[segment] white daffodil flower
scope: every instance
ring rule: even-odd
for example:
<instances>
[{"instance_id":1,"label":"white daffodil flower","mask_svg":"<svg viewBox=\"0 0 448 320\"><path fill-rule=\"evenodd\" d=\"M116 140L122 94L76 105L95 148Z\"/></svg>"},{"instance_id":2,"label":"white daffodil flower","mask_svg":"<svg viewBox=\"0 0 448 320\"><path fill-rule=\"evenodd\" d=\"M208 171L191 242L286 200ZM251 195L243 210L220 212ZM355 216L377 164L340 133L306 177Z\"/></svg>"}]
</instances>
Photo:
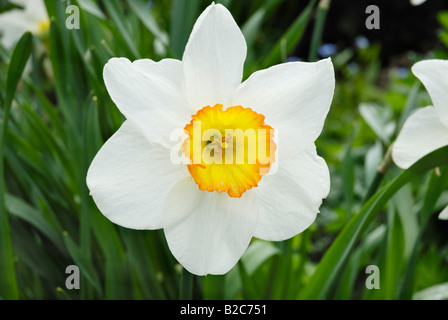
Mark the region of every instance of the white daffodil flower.
<instances>
[{"instance_id":1,"label":"white daffodil flower","mask_svg":"<svg viewBox=\"0 0 448 320\"><path fill-rule=\"evenodd\" d=\"M229 11L222 5L212 3L199 17L189 38L182 60L167 59L157 62L147 59L131 62L124 58L112 58L104 67L104 80L111 98L126 118L124 124L104 145L93 160L87 175L87 183L94 200L101 212L114 223L132 229L163 229L170 249L177 260L190 272L199 275L227 273L239 260L253 237L271 241L280 241L293 237L308 228L314 221L324 198L328 195L330 187L329 170L324 160L317 155L314 143L320 134L332 100L335 84L333 65L329 58L315 63L293 62L281 64L255 73L242 84L243 68L247 49L244 37ZM237 131L253 133L252 140L243 136L243 150L251 154L251 142L256 142L253 163L246 154L238 155L238 143L235 150L233 144ZM173 161L173 154L183 153L188 162ZM179 129L184 133L184 138L172 141ZM263 140L267 157L260 157Z\"/></svg>"},{"instance_id":2,"label":"white daffodil flower","mask_svg":"<svg viewBox=\"0 0 448 320\"><path fill-rule=\"evenodd\" d=\"M5 47L9 49L13 47L24 33L29 31L35 35L41 35L48 31L50 26L50 22L45 5L43 0L12 0L10 2L23 7L23 9L14 9L1 14L0 15L0 41Z\"/></svg>"},{"instance_id":3,"label":"white daffodil flower","mask_svg":"<svg viewBox=\"0 0 448 320\"><path fill-rule=\"evenodd\" d=\"M411 5L416 6L418 6L426 2L426 0L410 0Z\"/></svg>"},{"instance_id":4,"label":"white daffodil flower","mask_svg":"<svg viewBox=\"0 0 448 320\"><path fill-rule=\"evenodd\" d=\"M419 109L408 118L405 123L395 142L392 153L392 157L395 163L403 169L407 169L421 158L435 150L448 145L448 61L442 60L424 60L416 63L412 68L413 73L423 83L431 98L434 106L429 106ZM445 208L439 216L439 219L448 219L448 208Z\"/></svg>"}]
</instances>

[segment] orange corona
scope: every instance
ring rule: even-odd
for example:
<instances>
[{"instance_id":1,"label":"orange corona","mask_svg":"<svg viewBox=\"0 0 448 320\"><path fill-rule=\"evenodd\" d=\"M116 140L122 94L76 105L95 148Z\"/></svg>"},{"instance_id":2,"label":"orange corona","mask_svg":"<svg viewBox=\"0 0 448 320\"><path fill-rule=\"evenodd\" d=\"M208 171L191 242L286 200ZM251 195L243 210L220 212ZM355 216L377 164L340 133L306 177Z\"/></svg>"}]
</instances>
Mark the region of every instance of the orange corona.
<instances>
[{"instance_id":1,"label":"orange corona","mask_svg":"<svg viewBox=\"0 0 448 320\"><path fill-rule=\"evenodd\" d=\"M245 108L241 106L234 106L223 110L223 105L217 103L214 107L206 106L193 115L190 123L184 128L189 137L184 141L182 149L185 155L190 158L191 162L188 166L188 170L201 190L212 192L227 192L230 197L241 197L245 191L257 186L263 175L268 173L275 158L276 145L273 140L274 136L274 129L266 124L264 116L255 112L249 108Z\"/></svg>"}]
</instances>

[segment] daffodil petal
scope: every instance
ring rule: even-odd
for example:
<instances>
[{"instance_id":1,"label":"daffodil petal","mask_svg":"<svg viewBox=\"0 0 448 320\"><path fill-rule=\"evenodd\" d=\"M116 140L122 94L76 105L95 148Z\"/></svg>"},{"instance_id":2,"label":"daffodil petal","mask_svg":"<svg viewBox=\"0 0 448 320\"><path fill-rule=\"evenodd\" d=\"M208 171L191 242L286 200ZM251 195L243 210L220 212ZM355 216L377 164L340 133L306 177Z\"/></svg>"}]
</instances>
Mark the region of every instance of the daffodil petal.
<instances>
[{"instance_id":1,"label":"daffodil petal","mask_svg":"<svg viewBox=\"0 0 448 320\"><path fill-rule=\"evenodd\" d=\"M313 143L321 133L325 119L329 111L335 87L335 82L333 66L330 58L315 63L297 62L284 63L252 74L239 88L233 101L233 105L242 105L264 115L267 123L273 127L278 141L279 158L294 157L307 146Z\"/></svg>"},{"instance_id":2,"label":"daffodil petal","mask_svg":"<svg viewBox=\"0 0 448 320\"><path fill-rule=\"evenodd\" d=\"M448 206L446 207L445 207L439 215L438 218L441 220L448 220Z\"/></svg>"},{"instance_id":3,"label":"daffodil petal","mask_svg":"<svg viewBox=\"0 0 448 320\"><path fill-rule=\"evenodd\" d=\"M178 183L170 192L165 203L163 214L163 226L168 245L171 251L176 258L188 271L197 275L216 274L223 274L229 271L237 262L248 246L257 224L258 214L258 207L255 195L248 193L239 198L230 198L227 194L214 192L212 193L200 191L191 177Z\"/></svg>"},{"instance_id":4,"label":"daffodil petal","mask_svg":"<svg viewBox=\"0 0 448 320\"><path fill-rule=\"evenodd\" d=\"M164 199L174 184L189 175L186 165L174 165L170 160L170 151L157 145L152 145L141 131L137 125L128 120L122 126L102 147L92 162L87 175L87 184L91 194L101 212L111 221L124 227L136 229L157 229L162 228L161 216Z\"/></svg>"},{"instance_id":5,"label":"daffodil petal","mask_svg":"<svg viewBox=\"0 0 448 320\"><path fill-rule=\"evenodd\" d=\"M39 23L47 22L49 20L45 4L43 0L15 0L11 3L22 6L24 9L14 9L0 14L0 32L1 36L0 39L2 44L7 48L12 48L24 33L28 31L37 34L39 31Z\"/></svg>"},{"instance_id":6,"label":"daffodil petal","mask_svg":"<svg viewBox=\"0 0 448 320\"><path fill-rule=\"evenodd\" d=\"M192 108L196 111L208 105L222 104L227 108L235 92L242 80L244 63L246 56L247 48L244 36L228 10L222 5L213 3L199 17L188 40L182 60L185 79L185 94Z\"/></svg>"},{"instance_id":7,"label":"daffodil petal","mask_svg":"<svg viewBox=\"0 0 448 320\"><path fill-rule=\"evenodd\" d=\"M426 0L410 0L411 5L416 6L418 6L426 2Z\"/></svg>"},{"instance_id":8,"label":"daffodil petal","mask_svg":"<svg viewBox=\"0 0 448 320\"><path fill-rule=\"evenodd\" d=\"M15 9L10 12L0 14L0 25L1 43L7 48L11 49L25 32L29 31L33 33L37 33L38 27L34 22L29 20L28 15L18 9Z\"/></svg>"},{"instance_id":9,"label":"daffodil petal","mask_svg":"<svg viewBox=\"0 0 448 320\"><path fill-rule=\"evenodd\" d=\"M156 137L154 133L163 131L165 136L169 136L170 132L178 128L182 128L191 116L191 111L188 107L182 93L182 62L172 59L167 59L157 62L147 59L138 60L132 63L126 58L113 58L106 65L104 69L104 80L110 96L122 114L139 125L149 139ZM167 115L164 119L157 119L159 114Z\"/></svg>"},{"instance_id":10,"label":"daffodil petal","mask_svg":"<svg viewBox=\"0 0 448 320\"><path fill-rule=\"evenodd\" d=\"M295 157L287 159L283 158L279 159L278 169L274 174L263 177L256 191L260 207L260 213L257 227L254 236L258 238L270 241L281 241L292 237L300 233L306 229L314 222L324 198L326 198L330 189L330 177L328 168L324 160L317 155L314 145Z\"/></svg>"},{"instance_id":11,"label":"daffodil petal","mask_svg":"<svg viewBox=\"0 0 448 320\"><path fill-rule=\"evenodd\" d=\"M418 62L412 67L413 73L421 80L429 94L440 119L445 126L448 127L448 76L447 78L448 70L448 60L437 60L426 60Z\"/></svg>"},{"instance_id":12,"label":"daffodil petal","mask_svg":"<svg viewBox=\"0 0 448 320\"><path fill-rule=\"evenodd\" d=\"M12 3L19 5L25 8L23 9L25 10L18 10L20 11L27 15L27 18L32 21L39 21L43 20L48 19L48 15L46 6L44 0L13 0Z\"/></svg>"},{"instance_id":13,"label":"daffodil petal","mask_svg":"<svg viewBox=\"0 0 448 320\"><path fill-rule=\"evenodd\" d=\"M409 167L421 158L431 152L448 144L448 128L443 125L434 107L431 106L419 109L410 116L405 122L401 131L396 140L393 148L392 157L395 163L400 167L406 169Z\"/></svg>"}]
</instances>

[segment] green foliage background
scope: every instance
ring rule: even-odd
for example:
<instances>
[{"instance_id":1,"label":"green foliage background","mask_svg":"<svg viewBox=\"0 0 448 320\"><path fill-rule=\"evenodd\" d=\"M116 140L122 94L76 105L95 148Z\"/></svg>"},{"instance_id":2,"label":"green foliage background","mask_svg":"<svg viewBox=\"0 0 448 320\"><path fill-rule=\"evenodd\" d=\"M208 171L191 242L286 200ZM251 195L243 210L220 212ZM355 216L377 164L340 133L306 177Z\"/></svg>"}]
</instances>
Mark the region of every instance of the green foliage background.
<instances>
[{"instance_id":1,"label":"green foliage background","mask_svg":"<svg viewBox=\"0 0 448 320\"><path fill-rule=\"evenodd\" d=\"M388 163L387 152L405 120L415 108L432 104L428 94L412 73L382 66L379 60L382 43L372 43L364 48L346 47L332 55L337 79L333 103L322 134L317 143L319 153L329 164L332 181L331 193L324 202L317 220L308 230L284 242L267 242L254 239L239 263L227 275L196 277L183 270L170 253L162 231L143 231L129 230L113 224L103 217L90 197L85 181L88 166L100 147L119 127L124 119L110 99L103 82L102 69L110 57L149 58L157 61L167 57L180 58L195 20L209 3L201 0L152 1L151 7L144 0L70 1L81 9L81 25L79 31L65 28L67 1L45 0L52 26L47 34L38 36L24 35L13 53L0 47L0 110L2 116L0 142L0 299L174 299L183 298L218 299L448 299L448 263L447 222L437 220L437 215L448 202L448 148L443 148L426 157L405 172ZM222 0L242 29L248 43L248 57L245 67L245 77L256 71L287 60L308 29L312 32L309 54L304 60L317 60L328 9L311 0L286 29L276 16L280 7L287 11L290 2L283 0L254 0L245 2ZM81 269L81 290L65 289L65 268L73 263ZM367 265L378 265L381 271L380 290L366 290ZM446 47L421 56L410 52L406 58L413 62L428 58L447 58ZM448 13L440 12L440 40L448 46ZM22 74L29 55L32 62L33 70ZM380 164L389 170L380 173L377 169Z\"/></svg>"}]
</instances>

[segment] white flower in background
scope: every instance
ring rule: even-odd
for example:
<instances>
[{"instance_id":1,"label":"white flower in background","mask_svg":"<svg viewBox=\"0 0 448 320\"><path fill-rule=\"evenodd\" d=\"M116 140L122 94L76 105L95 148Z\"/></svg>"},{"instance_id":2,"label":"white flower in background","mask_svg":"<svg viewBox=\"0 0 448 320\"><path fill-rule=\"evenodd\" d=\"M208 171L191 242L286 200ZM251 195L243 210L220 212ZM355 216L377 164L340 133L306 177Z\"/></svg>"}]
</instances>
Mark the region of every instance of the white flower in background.
<instances>
[{"instance_id":1,"label":"white flower in background","mask_svg":"<svg viewBox=\"0 0 448 320\"><path fill-rule=\"evenodd\" d=\"M41 35L48 31L50 26L50 22L45 5L43 0L12 0L11 3L22 6L25 9L14 9L1 14L0 15L0 41L6 48L10 49L15 46L15 45L23 34L28 31L32 32L35 35Z\"/></svg>"},{"instance_id":2,"label":"white flower in background","mask_svg":"<svg viewBox=\"0 0 448 320\"><path fill-rule=\"evenodd\" d=\"M317 155L314 142L320 134L333 97L335 82L332 62L328 59L315 63L293 62L281 64L255 73L242 84L243 68L247 49L244 37L229 11L222 5L213 3L198 18L185 49L182 61L167 58L157 63L148 59L131 62L124 58L112 58L104 67L104 80L111 98L126 118L124 124L104 145L93 160L87 175L87 183L94 200L102 213L113 222L127 228L140 229L163 229L170 249L178 261L190 272L198 275L226 273L233 267L245 251L253 237L273 241L280 241L293 237L310 226L315 219L323 199L328 195L330 186L329 170L324 160ZM188 164L174 164L170 158L173 150L194 159L195 152L189 141L200 137L206 129L215 129L221 137L203 141L199 146L205 151L214 150L208 154L224 160L224 154L235 155L224 129L268 129L275 128L274 135L257 134L257 141L264 140L278 152L268 154L269 163L264 163L259 159L253 164L206 163L204 153L199 153L200 161ZM170 137L176 129L189 134L186 140L171 141ZM267 174L273 161L278 166L275 174ZM195 134L194 121L201 123L201 130Z\"/></svg>"},{"instance_id":3,"label":"white flower in background","mask_svg":"<svg viewBox=\"0 0 448 320\"><path fill-rule=\"evenodd\" d=\"M426 0L410 0L411 5L416 6L418 6L426 2Z\"/></svg>"},{"instance_id":4,"label":"white flower in background","mask_svg":"<svg viewBox=\"0 0 448 320\"><path fill-rule=\"evenodd\" d=\"M448 145L448 61L442 60L425 60L417 63L413 66L412 70L416 77L418 77L424 85L430 96L434 105L419 109L407 119L394 145L392 156L395 163L401 168L406 169L426 155L444 146ZM448 219L448 207L446 207L439 216L440 219Z\"/></svg>"}]
</instances>

